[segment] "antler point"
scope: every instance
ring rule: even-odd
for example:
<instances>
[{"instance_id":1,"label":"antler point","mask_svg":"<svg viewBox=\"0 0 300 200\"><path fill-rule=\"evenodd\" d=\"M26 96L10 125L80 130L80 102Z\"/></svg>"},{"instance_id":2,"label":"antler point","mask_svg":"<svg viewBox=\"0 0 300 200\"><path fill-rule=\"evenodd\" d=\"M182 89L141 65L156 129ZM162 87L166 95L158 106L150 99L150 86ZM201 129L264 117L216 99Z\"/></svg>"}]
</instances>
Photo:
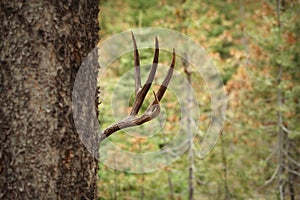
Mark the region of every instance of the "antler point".
<instances>
[{"instance_id":1,"label":"antler point","mask_svg":"<svg viewBox=\"0 0 300 200\"><path fill-rule=\"evenodd\" d=\"M159 44L157 36L155 36L155 48L158 49L159 49Z\"/></svg>"}]
</instances>

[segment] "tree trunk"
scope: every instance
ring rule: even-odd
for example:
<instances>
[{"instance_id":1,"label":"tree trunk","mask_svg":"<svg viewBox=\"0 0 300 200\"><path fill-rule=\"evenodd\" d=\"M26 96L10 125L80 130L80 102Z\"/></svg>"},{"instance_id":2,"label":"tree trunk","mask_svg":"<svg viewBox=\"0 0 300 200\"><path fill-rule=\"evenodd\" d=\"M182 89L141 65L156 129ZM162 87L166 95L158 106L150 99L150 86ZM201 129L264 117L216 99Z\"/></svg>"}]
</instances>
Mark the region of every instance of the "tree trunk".
<instances>
[{"instance_id":1,"label":"tree trunk","mask_svg":"<svg viewBox=\"0 0 300 200\"><path fill-rule=\"evenodd\" d=\"M0 58L1 62L0 79L0 147L0 199L96 199L97 161L84 146L75 130L73 123L71 105L72 87L78 70L82 61L95 46L98 39L98 0L69 0L63 1L47 0L43 1L39 0L22 1L12 0L1 0L0 5L1 26L0 33L1 40L0 47L1 51Z\"/></svg>"}]
</instances>

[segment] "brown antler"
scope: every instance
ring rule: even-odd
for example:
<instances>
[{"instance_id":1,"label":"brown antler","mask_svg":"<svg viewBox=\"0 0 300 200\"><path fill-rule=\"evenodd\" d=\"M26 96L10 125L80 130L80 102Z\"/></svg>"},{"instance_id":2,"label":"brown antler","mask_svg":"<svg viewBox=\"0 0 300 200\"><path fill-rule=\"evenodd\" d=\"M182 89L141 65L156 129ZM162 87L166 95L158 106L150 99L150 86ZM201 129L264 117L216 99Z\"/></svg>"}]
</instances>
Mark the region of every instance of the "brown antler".
<instances>
[{"instance_id":1,"label":"brown antler","mask_svg":"<svg viewBox=\"0 0 300 200\"><path fill-rule=\"evenodd\" d=\"M157 117L160 112L160 107L159 103L163 96L171 79L175 63L175 51L173 48L173 56L172 60L171 65L165 78L157 93L153 92L154 96L154 101L149 106L143 114L139 116L137 115L151 86L154 79L158 63L159 53L159 46L157 37L155 37L155 51L152 66L147 80L143 87L141 86L140 69L140 61L139 54L135 38L132 32L132 37L134 49L134 54L135 76L135 99L129 116L116 123L111 125L107 128L104 131L100 136L100 142L102 141L113 133L119 130L126 128L135 126L140 125L151 120L156 117Z\"/></svg>"}]
</instances>

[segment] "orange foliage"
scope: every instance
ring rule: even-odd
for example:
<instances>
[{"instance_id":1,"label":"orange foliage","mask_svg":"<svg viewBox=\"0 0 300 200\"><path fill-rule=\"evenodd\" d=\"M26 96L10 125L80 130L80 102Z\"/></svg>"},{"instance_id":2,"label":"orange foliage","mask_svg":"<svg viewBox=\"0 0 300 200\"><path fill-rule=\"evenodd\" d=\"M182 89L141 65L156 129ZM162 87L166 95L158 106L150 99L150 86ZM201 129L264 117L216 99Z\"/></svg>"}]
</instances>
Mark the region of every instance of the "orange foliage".
<instances>
[{"instance_id":1,"label":"orange foliage","mask_svg":"<svg viewBox=\"0 0 300 200\"><path fill-rule=\"evenodd\" d=\"M287 43L291 45L293 45L297 42L295 37L293 33L289 32L285 33L284 37Z\"/></svg>"},{"instance_id":2,"label":"orange foliage","mask_svg":"<svg viewBox=\"0 0 300 200\"><path fill-rule=\"evenodd\" d=\"M172 115L168 117L168 121L171 122L175 122L179 120L177 119L179 119L177 115Z\"/></svg>"},{"instance_id":3,"label":"orange foliage","mask_svg":"<svg viewBox=\"0 0 300 200\"><path fill-rule=\"evenodd\" d=\"M265 52L265 51L262 50L262 47L261 47L256 44L253 44L253 43L249 45L251 53L251 58L252 58L256 60L266 60L267 56L268 57Z\"/></svg>"},{"instance_id":4,"label":"orange foliage","mask_svg":"<svg viewBox=\"0 0 300 200\"><path fill-rule=\"evenodd\" d=\"M233 93L237 92L242 89L251 90L252 88L252 84L250 80L247 75L245 67L239 67L236 73L228 82L225 87L227 93Z\"/></svg>"},{"instance_id":5,"label":"orange foliage","mask_svg":"<svg viewBox=\"0 0 300 200\"><path fill-rule=\"evenodd\" d=\"M199 118L200 121L205 121L208 117L209 116L205 115L202 114Z\"/></svg>"}]
</instances>

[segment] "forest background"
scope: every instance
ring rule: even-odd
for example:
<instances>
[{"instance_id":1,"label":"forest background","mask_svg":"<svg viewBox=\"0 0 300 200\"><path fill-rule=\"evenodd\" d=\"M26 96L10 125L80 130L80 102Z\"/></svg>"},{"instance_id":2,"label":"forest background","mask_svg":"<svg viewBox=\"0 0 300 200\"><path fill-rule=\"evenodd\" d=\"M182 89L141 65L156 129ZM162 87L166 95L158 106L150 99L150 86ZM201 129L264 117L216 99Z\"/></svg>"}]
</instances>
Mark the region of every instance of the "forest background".
<instances>
[{"instance_id":1,"label":"forest background","mask_svg":"<svg viewBox=\"0 0 300 200\"><path fill-rule=\"evenodd\" d=\"M127 0L101 0L100 25L102 42L114 34L137 27L156 27L169 28L185 34L204 47L210 57L221 72L227 96L227 110L223 133L213 151L204 159L198 159L195 155L193 160L187 152L169 166L151 173L133 174L119 171L108 167L100 163L98 191L100 199L188 199L192 186L194 199L300 199L300 76L300 0L269 1L233 0L220 1L194 0L173 1L169 0L149 0L145 1ZM176 127L172 125L181 119L176 112L176 99L168 94L162 104L168 111L164 132L168 133L150 140L139 138L124 140L126 134L114 134L110 139L129 151L142 152L161 149L172 137L172 133ZM105 127L114 121L109 100L115 85L121 76L133 67L132 55L126 54L111 65L102 81L102 102L99 107L101 124ZM199 132L194 141L194 148L197 149L203 133L210 124L210 97L203 80L195 73L191 73L192 87L196 88L198 105L201 112ZM142 63L151 63L153 50L141 51ZM184 76L183 62L178 59L176 65L177 69ZM171 56L163 56L162 62L167 65ZM119 158L115 158L117 162L127 162ZM128 93L125 88L118 93ZM192 180L189 173L192 167Z\"/></svg>"}]
</instances>

